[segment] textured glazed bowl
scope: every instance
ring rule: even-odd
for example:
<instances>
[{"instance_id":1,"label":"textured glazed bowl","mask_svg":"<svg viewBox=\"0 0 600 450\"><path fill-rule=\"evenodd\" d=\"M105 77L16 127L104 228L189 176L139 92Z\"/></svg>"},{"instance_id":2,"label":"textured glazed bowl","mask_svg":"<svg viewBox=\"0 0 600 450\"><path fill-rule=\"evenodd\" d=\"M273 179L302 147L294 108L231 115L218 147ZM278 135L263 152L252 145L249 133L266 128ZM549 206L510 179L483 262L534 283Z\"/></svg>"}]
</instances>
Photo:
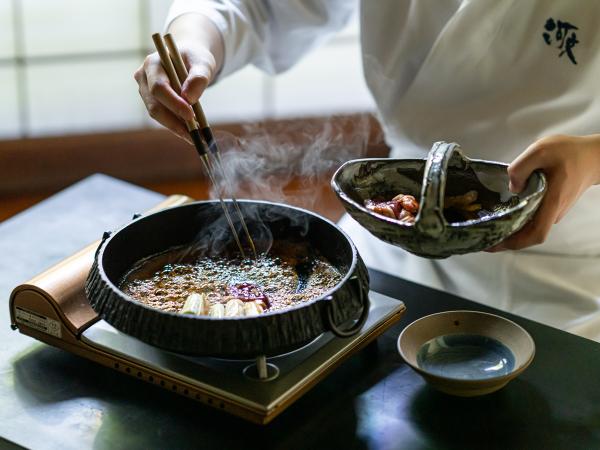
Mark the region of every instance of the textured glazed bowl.
<instances>
[{"instance_id":1,"label":"textured glazed bowl","mask_svg":"<svg viewBox=\"0 0 600 450\"><path fill-rule=\"evenodd\" d=\"M340 167L333 176L331 186L349 214L371 233L380 239L417 255L430 258L443 258L453 255L480 251L496 245L521 228L535 213L546 191L546 182L544 174L536 171L530 177L524 190L515 197L508 188L507 164L466 158L456 143L436 142L426 159L361 159L349 161ZM419 199L420 209L414 224L408 224L370 212L364 205L365 200L378 197L391 198L399 193L412 195ZM443 213L445 195L460 195L472 189L479 191L479 200L485 209L493 212L482 218L457 222L448 222Z\"/></svg>"},{"instance_id":2,"label":"textured glazed bowl","mask_svg":"<svg viewBox=\"0 0 600 450\"><path fill-rule=\"evenodd\" d=\"M413 322L404 329L398 339L397 347L400 354L406 363L418 373L433 387L443 392L453 395L467 397L483 395L497 391L523 372L533 360L535 352L535 345L531 336L521 327L508 319L492 314L474 311L447 311L426 316ZM514 358L513 365L510 371L502 375L479 379L463 379L456 376L456 366L448 365L448 371L442 366L435 373L419 364L418 355L424 344L440 336L458 336L467 334L482 336L499 342L511 351Z\"/></svg>"}]
</instances>

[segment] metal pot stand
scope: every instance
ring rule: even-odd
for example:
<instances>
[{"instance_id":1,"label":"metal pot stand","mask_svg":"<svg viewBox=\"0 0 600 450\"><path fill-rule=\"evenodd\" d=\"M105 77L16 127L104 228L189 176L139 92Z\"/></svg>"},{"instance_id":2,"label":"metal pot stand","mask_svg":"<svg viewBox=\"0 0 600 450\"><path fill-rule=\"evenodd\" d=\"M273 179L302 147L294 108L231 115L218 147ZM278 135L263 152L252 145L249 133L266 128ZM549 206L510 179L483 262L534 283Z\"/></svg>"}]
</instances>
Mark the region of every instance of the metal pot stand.
<instances>
[{"instance_id":1,"label":"metal pot stand","mask_svg":"<svg viewBox=\"0 0 600 450\"><path fill-rule=\"evenodd\" d=\"M279 414L349 357L366 346L399 320L405 308L403 303L372 291L369 296L371 301L369 312L360 331L348 338L339 338L329 332L323 334L302 348L286 354L268 358L260 356L254 360L232 360L209 357L193 357L165 351L144 343L117 330L103 320L98 321L83 332L81 336L82 343L98 352L112 356L113 361L112 368L117 370L256 423L266 424Z\"/></svg>"},{"instance_id":2,"label":"metal pot stand","mask_svg":"<svg viewBox=\"0 0 600 450\"><path fill-rule=\"evenodd\" d=\"M267 424L348 358L373 341L399 320L406 308L402 302L374 292L361 298L361 303L371 305L363 309L357 321L335 328L336 337L332 331L322 334L304 346L288 353L267 358L258 354L255 360L231 360L208 357L192 357L160 349L119 331L100 318L92 308L84 292L84 284L99 243L95 242L13 290L9 303L12 328L24 334L144 381L256 423ZM153 210L187 203L190 199L183 196L170 196ZM334 312L328 311L329 321Z\"/></svg>"}]
</instances>

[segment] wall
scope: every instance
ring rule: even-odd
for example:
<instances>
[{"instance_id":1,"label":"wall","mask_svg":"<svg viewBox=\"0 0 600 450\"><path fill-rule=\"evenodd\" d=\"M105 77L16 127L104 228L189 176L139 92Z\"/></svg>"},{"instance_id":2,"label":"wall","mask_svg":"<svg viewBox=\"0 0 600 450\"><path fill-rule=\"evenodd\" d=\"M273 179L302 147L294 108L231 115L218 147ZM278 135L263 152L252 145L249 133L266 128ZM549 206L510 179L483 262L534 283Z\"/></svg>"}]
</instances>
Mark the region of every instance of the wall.
<instances>
[{"instance_id":1,"label":"wall","mask_svg":"<svg viewBox=\"0 0 600 450\"><path fill-rule=\"evenodd\" d=\"M135 129L155 126L145 113L132 74L152 47L150 36L153 32L162 30L164 18L170 2L163 0L4 0L0 2L0 139L10 139ZM278 77L269 77L250 66L209 89L203 102L205 111L213 123L222 123L369 111L373 110L372 101L363 82L358 43L358 27L355 19L347 28L323 47L308 56L290 71Z\"/></svg>"}]
</instances>

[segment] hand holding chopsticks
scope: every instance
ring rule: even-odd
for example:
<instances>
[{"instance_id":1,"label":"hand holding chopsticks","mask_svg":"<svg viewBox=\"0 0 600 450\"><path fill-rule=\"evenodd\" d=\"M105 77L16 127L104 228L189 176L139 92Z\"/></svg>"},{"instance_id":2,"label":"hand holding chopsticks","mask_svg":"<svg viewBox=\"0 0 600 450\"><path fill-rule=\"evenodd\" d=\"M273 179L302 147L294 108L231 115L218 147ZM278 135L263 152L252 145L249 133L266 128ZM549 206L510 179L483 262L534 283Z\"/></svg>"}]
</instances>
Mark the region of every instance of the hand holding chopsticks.
<instances>
[{"instance_id":1,"label":"hand holding chopsticks","mask_svg":"<svg viewBox=\"0 0 600 450\"><path fill-rule=\"evenodd\" d=\"M196 120L185 122L195 147L202 161L207 174L211 182L217 191L220 203L241 255L245 258L245 253L239 237L215 179L211 161L207 152L208 147L212 155L214 163L223 178L227 179L222 163L219 150L210 127L198 101L192 107ZM171 85L177 94L181 94L181 84L187 77L188 73L180 53L171 35L167 34L165 38L167 45L166 47L161 34L155 33L152 37L163 66L169 78ZM248 242L256 259L257 255L256 249L237 201L232 192L231 200L244 230Z\"/></svg>"},{"instance_id":2,"label":"hand holding chopsticks","mask_svg":"<svg viewBox=\"0 0 600 450\"><path fill-rule=\"evenodd\" d=\"M169 56L168 51L160 34L157 33L152 35L153 40L161 61L163 67L169 79L171 85L178 95L181 93L181 83L174 66ZM206 149L203 144L198 125L194 120L185 121L186 126L196 148L200 154L206 153Z\"/></svg>"}]
</instances>

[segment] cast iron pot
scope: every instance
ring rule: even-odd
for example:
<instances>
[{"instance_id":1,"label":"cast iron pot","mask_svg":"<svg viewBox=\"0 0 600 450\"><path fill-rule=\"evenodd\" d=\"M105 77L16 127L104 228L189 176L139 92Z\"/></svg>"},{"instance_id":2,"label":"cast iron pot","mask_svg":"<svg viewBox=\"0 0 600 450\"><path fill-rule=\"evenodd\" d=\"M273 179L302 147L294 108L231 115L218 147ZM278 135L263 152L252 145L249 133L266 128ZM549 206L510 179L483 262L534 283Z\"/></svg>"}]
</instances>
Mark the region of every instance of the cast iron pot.
<instances>
[{"instance_id":1,"label":"cast iron pot","mask_svg":"<svg viewBox=\"0 0 600 450\"><path fill-rule=\"evenodd\" d=\"M154 346L177 353L234 358L247 358L285 353L302 346L328 330L341 337L351 336L360 330L369 313L368 273L354 245L347 235L333 223L314 213L282 204L258 201L239 201L246 217L260 217L275 239L281 238L300 237L326 257L343 275L342 280L332 289L320 297L284 310L269 312L253 317L238 317L217 319L205 316L193 316L161 311L137 302L122 292L118 287L124 276L141 260L179 246L192 246L201 231L222 218L222 211L217 201L201 201L163 210L134 220L114 233L106 233L96 253L95 260L86 282L86 293L93 309L106 321L119 330ZM257 224L250 219L251 232Z\"/></svg>"}]
</instances>

